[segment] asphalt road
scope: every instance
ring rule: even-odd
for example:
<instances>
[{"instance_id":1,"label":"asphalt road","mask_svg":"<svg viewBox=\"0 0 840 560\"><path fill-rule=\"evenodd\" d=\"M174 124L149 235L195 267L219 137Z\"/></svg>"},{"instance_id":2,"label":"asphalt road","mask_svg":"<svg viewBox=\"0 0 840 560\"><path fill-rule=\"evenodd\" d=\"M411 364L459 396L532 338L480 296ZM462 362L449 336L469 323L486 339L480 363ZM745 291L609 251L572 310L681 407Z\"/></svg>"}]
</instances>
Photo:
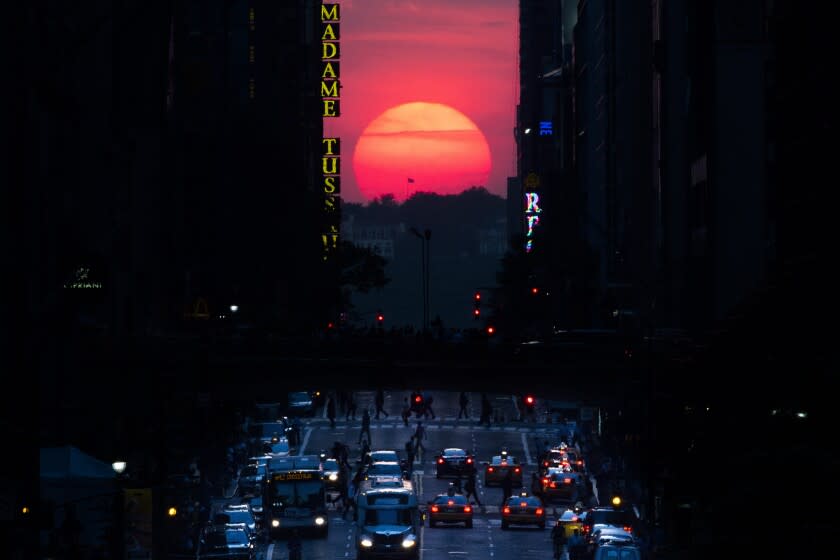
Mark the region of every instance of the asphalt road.
<instances>
[{"instance_id":1,"label":"asphalt road","mask_svg":"<svg viewBox=\"0 0 840 560\"><path fill-rule=\"evenodd\" d=\"M536 466L537 451L534 442L557 437L558 426L527 422L507 422L488 426L477 424L480 394L470 393L470 420L457 420L457 393L435 393L435 419L424 420L427 430L426 452L415 462L413 478L422 505L447 489L450 480L435 478L434 455L445 447L459 447L472 451L479 462L479 496L484 507L476 509L473 528L469 529L458 526L428 528L428 520L422 531L421 559L484 559L488 558L534 560L550 557L551 551L550 530L553 511L550 506L547 528L525 527L502 531L499 509L503 492L501 488L484 488L480 461L486 461L502 447L506 447L511 455L519 457L524 466L523 481L527 485ZM321 408L314 418L304 420L301 454L316 453L323 449L329 449L336 440L346 442L351 448L351 462L359 457L361 447L357 444L361 425L361 413L366 405L373 411L374 392L355 392L359 407L355 421L345 421L341 415L332 429ZM327 539L306 539L303 545L303 559L308 560L329 560L355 558L356 527L350 519L344 520L338 511L330 510L329 518L330 531ZM407 428L399 416L404 394L390 391L386 396L386 409L391 416L371 422L372 448L396 449L402 457L404 445L414 431L417 419L413 416ZM509 395L489 394L494 406L506 419L519 418L514 396ZM285 540L279 540L259 546L259 560L275 560L288 558Z\"/></svg>"}]
</instances>

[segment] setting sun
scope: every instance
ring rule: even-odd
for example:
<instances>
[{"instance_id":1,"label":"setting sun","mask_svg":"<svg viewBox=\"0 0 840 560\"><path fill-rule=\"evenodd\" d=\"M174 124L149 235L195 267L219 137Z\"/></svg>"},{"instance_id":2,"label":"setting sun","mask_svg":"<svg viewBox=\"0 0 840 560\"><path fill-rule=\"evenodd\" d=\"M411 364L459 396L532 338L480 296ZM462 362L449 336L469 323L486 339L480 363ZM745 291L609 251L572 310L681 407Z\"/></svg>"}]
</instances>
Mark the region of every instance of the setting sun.
<instances>
[{"instance_id":1,"label":"setting sun","mask_svg":"<svg viewBox=\"0 0 840 560\"><path fill-rule=\"evenodd\" d=\"M385 194L392 194L401 201L418 191L442 194L457 194L473 186L485 186L491 169L490 149L484 135L472 120L457 110L444 104L424 102L412 102L388 109L371 122L360 135L353 157L353 167L360 190L366 199L370 200Z\"/></svg>"}]
</instances>

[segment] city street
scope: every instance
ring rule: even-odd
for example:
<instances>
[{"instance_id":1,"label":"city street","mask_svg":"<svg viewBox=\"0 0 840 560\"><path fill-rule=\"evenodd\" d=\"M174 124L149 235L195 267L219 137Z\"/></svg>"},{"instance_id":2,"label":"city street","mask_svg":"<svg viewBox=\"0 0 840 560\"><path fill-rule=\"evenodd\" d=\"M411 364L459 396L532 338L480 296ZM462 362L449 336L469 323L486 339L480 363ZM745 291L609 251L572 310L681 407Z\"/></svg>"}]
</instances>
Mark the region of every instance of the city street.
<instances>
[{"instance_id":1,"label":"city street","mask_svg":"<svg viewBox=\"0 0 840 560\"><path fill-rule=\"evenodd\" d=\"M434 394L435 419L420 419L427 428L426 449L415 462L412 478L422 510L434 496L446 492L451 479L435 477L435 455L446 447L459 447L474 453L478 466L478 492L483 507L476 507L473 527L449 526L429 528L427 520L421 532L422 538L420 558L502 558L543 559L551 554L550 530L555 510L550 504L547 508L549 523L545 529L534 527L513 527L509 530L501 530L500 506L503 492L501 488L484 488L482 463L505 448L523 464L523 484L528 486L535 468L538 441L559 442L567 432L555 424L510 421L519 417L515 396L493 394L488 396L493 404L494 411L508 420L488 426L478 424L480 393L470 393L469 418L458 420L458 392ZM355 392L358 408L355 421L347 421L339 414L334 430L330 427L324 406L319 408L314 418L304 419L300 454L316 454L330 449L337 440L349 445L351 465L359 458L360 450L359 442L362 412L366 406L374 413L374 391ZM343 519L340 510L331 507L329 515L329 534L327 540L314 538L303 540L303 557L307 560L355 558L356 527L351 520L352 514ZM372 449L393 449L404 457L404 446L415 430L418 420L413 414L407 428L400 417L401 402L404 395L400 392L386 392L385 409L390 416L371 420ZM261 559L286 559L288 554L285 540L278 540L260 545L257 557ZM566 508L558 507L560 513Z\"/></svg>"}]
</instances>

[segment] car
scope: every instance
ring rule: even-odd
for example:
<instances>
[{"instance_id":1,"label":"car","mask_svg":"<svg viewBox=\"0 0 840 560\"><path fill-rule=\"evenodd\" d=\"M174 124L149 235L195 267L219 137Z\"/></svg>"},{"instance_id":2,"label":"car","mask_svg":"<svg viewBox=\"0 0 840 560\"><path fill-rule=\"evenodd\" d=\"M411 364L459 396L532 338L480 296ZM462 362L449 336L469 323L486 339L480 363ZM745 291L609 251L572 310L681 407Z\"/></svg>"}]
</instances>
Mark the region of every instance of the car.
<instances>
[{"instance_id":1,"label":"car","mask_svg":"<svg viewBox=\"0 0 840 560\"><path fill-rule=\"evenodd\" d=\"M618 535L605 535L599 539L597 543L593 546L592 560L641 560L641 549L633 540L629 535L624 536Z\"/></svg>"},{"instance_id":2,"label":"car","mask_svg":"<svg viewBox=\"0 0 840 560\"><path fill-rule=\"evenodd\" d=\"M398 462L388 461L378 461L370 464L365 471L364 479L367 480L379 477L397 477L404 478L404 473L402 467Z\"/></svg>"},{"instance_id":3,"label":"car","mask_svg":"<svg viewBox=\"0 0 840 560\"><path fill-rule=\"evenodd\" d=\"M248 463L240 472L238 482L238 486L240 495L251 495L259 493L261 486L265 479L266 466L260 466L258 462Z\"/></svg>"},{"instance_id":4,"label":"car","mask_svg":"<svg viewBox=\"0 0 840 560\"><path fill-rule=\"evenodd\" d=\"M502 507L502 512L501 528L506 531L510 525L536 525L543 530L546 525L546 511L542 500L537 496L523 491L518 495L514 495L507 499Z\"/></svg>"},{"instance_id":5,"label":"car","mask_svg":"<svg viewBox=\"0 0 840 560\"><path fill-rule=\"evenodd\" d=\"M288 439L284 437L279 437L275 436L268 441L263 442L263 451L265 455L269 455L273 457L282 457L289 456L291 452L291 448Z\"/></svg>"},{"instance_id":6,"label":"car","mask_svg":"<svg viewBox=\"0 0 840 560\"><path fill-rule=\"evenodd\" d=\"M521 487L523 477L522 468L516 457L506 454L493 456L490 461L484 464L484 484L486 487L497 486L501 486L509 470L511 473L513 487Z\"/></svg>"},{"instance_id":7,"label":"car","mask_svg":"<svg viewBox=\"0 0 840 560\"><path fill-rule=\"evenodd\" d=\"M290 416L304 417L305 416L310 417L315 415L315 404L312 396L309 391L298 391L294 392L289 392L287 399L287 409Z\"/></svg>"},{"instance_id":8,"label":"car","mask_svg":"<svg viewBox=\"0 0 840 560\"><path fill-rule=\"evenodd\" d=\"M586 471L586 466L585 462L581 456L575 451L569 448L566 453L568 461L572 471L584 474Z\"/></svg>"},{"instance_id":9,"label":"car","mask_svg":"<svg viewBox=\"0 0 840 560\"><path fill-rule=\"evenodd\" d=\"M628 507L619 507L599 506L583 511L580 515L585 537L591 542L592 535L598 530L607 526L620 529L632 535L637 521L637 517L634 510Z\"/></svg>"},{"instance_id":10,"label":"car","mask_svg":"<svg viewBox=\"0 0 840 560\"><path fill-rule=\"evenodd\" d=\"M463 449L459 448L446 448L435 458L436 470L436 478L440 479L445 476L453 476L464 477L468 476L476 471L474 459L472 455Z\"/></svg>"},{"instance_id":11,"label":"car","mask_svg":"<svg viewBox=\"0 0 840 560\"><path fill-rule=\"evenodd\" d=\"M392 462L400 462L401 460L397 452L392 450L379 449L381 450L372 450L367 453L366 463L381 462L381 461Z\"/></svg>"},{"instance_id":12,"label":"car","mask_svg":"<svg viewBox=\"0 0 840 560\"><path fill-rule=\"evenodd\" d=\"M251 539L256 538L256 520L252 512L249 504L242 504L238 505L227 505L220 512L228 517L226 524L231 525L244 525Z\"/></svg>"},{"instance_id":13,"label":"car","mask_svg":"<svg viewBox=\"0 0 840 560\"><path fill-rule=\"evenodd\" d=\"M560 468L550 468L539 481L539 493L546 502L563 501L574 502L578 500L579 496L582 492L584 483L581 474L574 472L570 472Z\"/></svg>"},{"instance_id":14,"label":"car","mask_svg":"<svg viewBox=\"0 0 840 560\"><path fill-rule=\"evenodd\" d=\"M255 546L245 529L240 526L218 525L209 526L202 534L199 543L199 549L197 558L218 558L228 560L254 560L256 556Z\"/></svg>"},{"instance_id":15,"label":"car","mask_svg":"<svg viewBox=\"0 0 840 560\"><path fill-rule=\"evenodd\" d=\"M566 509L557 520L564 529L567 538L572 536L577 529L582 537L584 533L582 521L578 514L574 510Z\"/></svg>"},{"instance_id":16,"label":"car","mask_svg":"<svg viewBox=\"0 0 840 560\"><path fill-rule=\"evenodd\" d=\"M343 474L337 460L333 458L328 458L323 461L323 475L325 482L325 488L329 491L340 491L344 484L345 483Z\"/></svg>"},{"instance_id":17,"label":"car","mask_svg":"<svg viewBox=\"0 0 840 560\"><path fill-rule=\"evenodd\" d=\"M571 471L571 467L565 444L561 444L560 447L553 448L548 451L540 467L541 475L545 473L548 469L555 468L565 468Z\"/></svg>"},{"instance_id":18,"label":"car","mask_svg":"<svg viewBox=\"0 0 840 560\"><path fill-rule=\"evenodd\" d=\"M434 500L428 502L429 527L433 528L440 524L456 524L463 523L466 528L473 528L473 509L474 503L469 502L464 495L455 493L444 493L436 496Z\"/></svg>"}]
</instances>

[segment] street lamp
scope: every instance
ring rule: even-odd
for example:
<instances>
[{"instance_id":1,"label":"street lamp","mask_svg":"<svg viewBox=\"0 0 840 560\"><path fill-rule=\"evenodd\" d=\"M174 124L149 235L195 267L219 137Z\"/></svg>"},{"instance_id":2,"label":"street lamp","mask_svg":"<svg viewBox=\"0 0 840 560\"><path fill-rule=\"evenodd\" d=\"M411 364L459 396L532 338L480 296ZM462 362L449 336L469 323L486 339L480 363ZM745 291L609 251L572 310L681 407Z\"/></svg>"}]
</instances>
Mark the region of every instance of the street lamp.
<instances>
[{"instance_id":1,"label":"street lamp","mask_svg":"<svg viewBox=\"0 0 840 560\"><path fill-rule=\"evenodd\" d=\"M117 460L119 461L114 461L112 464L112 468L114 471L118 476L122 475L125 470L127 465L125 461L123 461Z\"/></svg>"},{"instance_id":2,"label":"street lamp","mask_svg":"<svg viewBox=\"0 0 840 560\"><path fill-rule=\"evenodd\" d=\"M239 308L238 305L233 304L231 305L230 306L230 310L232 313L236 313L237 312Z\"/></svg>"},{"instance_id":3,"label":"street lamp","mask_svg":"<svg viewBox=\"0 0 840 560\"><path fill-rule=\"evenodd\" d=\"M113 539L111 544L114 558L121 560L125 559L125 507L123 493L123 476L127 466L126 462L122 460L118 460L113 462L111 466L115 474L116 491L114 495L113 512L114 510L114 526Z\"/></svg>"}]
</instances>

